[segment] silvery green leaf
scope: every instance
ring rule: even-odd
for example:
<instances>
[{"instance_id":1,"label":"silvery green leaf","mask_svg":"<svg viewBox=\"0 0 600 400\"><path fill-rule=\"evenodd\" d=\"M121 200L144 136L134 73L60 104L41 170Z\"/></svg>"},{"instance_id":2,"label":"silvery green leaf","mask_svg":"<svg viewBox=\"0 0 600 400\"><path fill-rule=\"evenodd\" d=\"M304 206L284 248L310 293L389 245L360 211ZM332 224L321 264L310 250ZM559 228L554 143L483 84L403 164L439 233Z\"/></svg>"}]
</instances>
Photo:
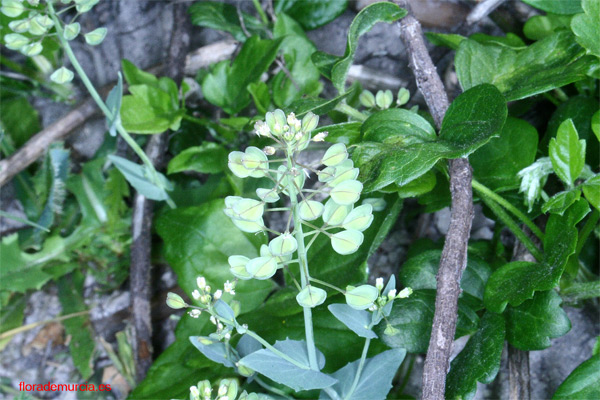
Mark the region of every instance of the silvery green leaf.
<instances>
[{"instance_id":1,"label":"silvery green leaf","mask_svg":"<svg viewBox=\"0 0 600 400\"><path fill-rule=\"evenodd\" d=\"M357 310L345 304L330 304L328 307L329 311L340 321L359 336L366 338L375 338L379 337L369 328L371 321L371 315L369 312L362 310Z\"/></svg>"},{"instance_id":2,"label":"silvery green leaf","mask_svg":"<svg viewBox=\"0 0 600 400\"><path fill-rule=\"evenodd\" d=\"M533 205L540 197L548 176L552 171L552 164L549 157L542 157L529 166L519 171L517 175L521 178L521 182L519 191L525 194L525 200L530 212L532 209Z\"/></svg>"},{"instance_id":3,"label":"silvery green leaf","mask_svg":"<svg viewBox=\"0 0 600 400\"><path fill-rule=\"evenodd\" d=\"M189 337L192 344L205 356L209 359L217 363L219 363L227 367L234 368L234 364L230 358L228 354L224 343L220 342L214 342L210 344L204 344L200 341L203 337L194 336Z\"/></svg>"},{"instance_id":4,"label":"silvery green leaf","mask_svg":"<svg viewBox=\"0 0 600 400\"><path fill-rule=\"evenodd\" d=\"M298 361L307 366L309 365L309 360L307 352L307 343L303 340L298 341L296 340L287 339L283 341L276 341L274 347L292 358L297 361ZM325 366L325 357L322 352L316 349L317 363L319 370Z\"/></svg>"},{"instance_id":5,"label":"silvery green leaf","mask_svg":"<svg viewBox=\"0 0 600 400\"><path fill-rule=\"evenodd\" d=\"M392 274L389 279L387 284L383 290L382 293L383 295L387 295L390 290L396 289L396 280L395 275ZM382 310L384 315L387 316L390 314L393 306L393 301L389 301L383 308ZM376 324L380 321L378 321L373 324ZM381 320L381 316L380 319L378 320Z\"/></svg>"},{"instance_id":6,"label":"silvery green leaf","mask_svg":"<svg viewBox=\"0 0 600 400\"><path fill-rule=\"evenodd\" d=\"M86 41L89 45L94 46L101 44L105 37L107 33L107 28L104 27L100 27L84 35Z\"/></svg>"},{"instance_id":7,"label":"silvery green leaf","mask_svg":"<svg viewBox=\"0 0 600 400\"><path fill-rule=\"evenodd\" d=\"M339 381L332 387L340 396L340 398L348 400L384 400L392 387L391 383L399 366L402 362L406 354L405 349L392 349L379 354L374 357L367 359L359 379L358 384L353 392L349 393L353 383L358 367L360 359L348 364L331 375ZM327 400L332 399L322 390L319 400Z\"/></svg>"},{"instance_id":8,"label":"silvery green leaf","mask_svg":"<svg viewBox=\"0 0 600 400\"><path fill-rule=\"evenodd\" d=\"M51 74L50 79L54 82L60 84L64 84L70 82L71 82L74 77L74 73L70 70L63 66Z\"/></svg>"},{"instance_id":9,"label":"silvery green leaf","mask_svg":"<svg viewBox=\"0 0 600 400\"><path fill-rule=\"evenodd\" d=\"M257 340L250 336L246 334L244 334L239 341L236 347L237 354L242 358L263 348L261 344Z\"/></svg>"},{"instance_id":10,"label":"silvery green leaf","mask_svg":"<svg viewBox=\"0 0 600 400\"><path fill-rule=\"evenodd\" d=\"M120 72L118 72L118 80L117 84L110 92L106 100L106 106L111 112L114 118L110 119L107 115L106 121L107 127L111 136L116 136L117 124L121 124L120 112L122 100L123 86L122 80L122 76Z\"/></svg>"},{"instance_id":11,"label":"silvery green leaf","mask_svg":"<svg viewBox=\"0 0 600 400\"><path fill-rule=\"evenodd\" d=\"M170 184L166 178L161 174L157 172L158 175L162 182L163 187L159 187L148 179L145 166L139 165L121 157L113 155L109 155L108 157L124 176L127 180L137 191L148 199L160 201L168 199L168 195L165 189L169 188Z\"/></svg>"},{"instance_id":12,"label":"silvery green leaf","mask_svg":"<svg viewBox=\"0 0 600 400\"><path fill-rule=\"evenodd\" d=\"M270 351L270 350L264 349L253 353L241 359L239 363L258 372L275 381L290 387L295 390L304 390L319 389L329 387L335 384L337 380L321 372L312 370L307 365L306 369L293 364L281 358Z\"/></svg>"},{"instance_id":13,"label":"silvery green leaf","mask_svg":"<svg viewBox=\"0 0 600 400\"><path fill-rule=\"evenodd\" d=\"M227 320L231 321L235 321L235 314L232 308L226 303L222 300L221 301L220 299L215 302L214 307L217 314L221 317Z\"/></svg>"}]
</instances>

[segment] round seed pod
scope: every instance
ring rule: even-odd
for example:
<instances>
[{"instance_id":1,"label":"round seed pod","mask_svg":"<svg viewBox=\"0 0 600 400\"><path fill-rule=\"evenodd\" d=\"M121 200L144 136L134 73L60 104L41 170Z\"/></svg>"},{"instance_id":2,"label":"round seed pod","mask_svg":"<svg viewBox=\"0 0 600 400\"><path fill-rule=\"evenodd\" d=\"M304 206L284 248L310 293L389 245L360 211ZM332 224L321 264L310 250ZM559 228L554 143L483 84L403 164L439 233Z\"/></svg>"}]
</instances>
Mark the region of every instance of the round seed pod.
<instances>
[{"instance_id":1,"label":"round seed pod","mask_svg":"<svg viewBox=\"0 0 600 400\"><path fill-rule=\"evenodd\" d=\"M331 243L333 248L338 254L345 255L351 254L357 251L364 239L364 235L360 231L356 230L345 230L335 234L331 236Z\"/></svg>"},{"instance_id":2,"label":"round seed pod","mask_svg":"<svg viewBox=\"0 0 600 400\"><path fill-rule=\"evenodd\" d=\"M344 220L353 207L352 205L341 205L337 203L332 199L329 199L326 203L324 207L323 216L323 221L329 225L335 226L342 224Z\"/></svg>"},{"instance_id":3,"label":"round seed pod","mask_svg":"<svg viewBox=\"0 0 600 400\"><path fill-rule=\"evenodd\" d=\"M304 200L298 204L297 209L298 214L301 219L307 221L311 221L316 219L320 217L323 213L324 209L324 205L318 201L308 200Z\"/></svg>"},{"instance_id":4,"label":"round seed pod","mask_svg":"<svg viewBox=\"0 0 600 400\"><path fill-rule=\"evenodd\" d=\"M298 293L296 297L297 303L303 307L313 308L319 305L323 304L327 297L327 294L325 290L308 285Z\"/></svg>"},{"instance_id":5,"label":"round seed pod","mask_svg":"<svg viewBox=\"0 0 600 400\"><path fill-rule=\"evenodd\" d=\"M322 159L322 163L327 166L334 166L340 163L348 158L348 155L346 147L343 143L337 143L330 147L326 152Z\"/></svg>"},{"instance_id":6,"label":"round seed pod","mask_svg":"<svg viewBox=\"0 0 600 400\"><path fill-rule=\"evenodd\" d=\"M248 280L253 277L247 272L246 267L247 263L251 260L249 258L244 256L239 255L235 255L228 258L228 262L230 266L230 270L233 275L238 278L244 280Z\"/></svg>"},{"instance_id":7,"label":"round seed pod","mask_svg":"<svg viewBox=\"0 0 600 400\"><path fill-rule=\"evenodd\" d=\"M351 229L361 231L361 232L367 229L371 224L373 220L372 209L374 208L369 204L364 204L352 210L344 220L342 226L346 229Z\"/></svg>"},{"instance_id":8,"label":"round seed pod","mask_svg":"<svg viewBox=\"0 0 600 400\"><path fill-rule=\"evenodd\" d=\"M297 250L298 244L295 238L289 233L285 233L277 237L270 241L269 245L269 249L271 253L275 256L285 256L289 255L293 253Z\"/></svg>"},{"instance_id":9,"label":"round seed pod","mask_svg":"<svg viewBox=\"0 0 600 400\"><path fill-rule=\"evenodd\" d=\"M246 265L246 270L251 277L260 280L265 280L270 278L274 275L277 270L277 260L273 257L258 257L250 260Z\"/></svg>"},{"instance_id":10,"label":"round seed pod","mask_svg":"<svg viewBox=\"0 0 600 400\"><path fill-rule=\"evenodd\" d=\"M333 200L337 203L341 205L349 205L353 204L360 198L360 194L362 190L363 186L359 181L355 180L348 180L340 183L331 190L330 195Z\"/></svg>"},{"instance_id":11,"label":"round seed pod","mask_svg":"<svg viewBox=\"0 0 600 400\"><path fill-rule=\"evenodd\" d=\"M358 310L363 310L368 308L372 306L378 297L379 291L374 286L368 285L363 285L356 287L348 286L346 290L345 296L347 304L351 307Z\"/></svg>"}]
</instances>

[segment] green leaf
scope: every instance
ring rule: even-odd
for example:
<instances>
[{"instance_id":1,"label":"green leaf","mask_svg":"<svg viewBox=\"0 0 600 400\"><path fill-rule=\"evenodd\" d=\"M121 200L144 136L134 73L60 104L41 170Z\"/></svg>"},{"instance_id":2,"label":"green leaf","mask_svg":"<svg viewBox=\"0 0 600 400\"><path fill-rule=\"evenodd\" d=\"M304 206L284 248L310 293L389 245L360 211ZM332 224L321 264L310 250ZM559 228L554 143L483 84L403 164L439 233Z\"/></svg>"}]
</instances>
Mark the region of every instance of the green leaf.
<instances>
[{"instance_id":1,"label":"green leaf","mask_svg":"<svg viewBox=\"0 0 600 400\"><path fill-rule=\"evenodd\" d=\"M133 85L129 86L129 91L134 94L122 97L121 116L123 127L130 132L134 133L149 134L155 134L164 132L168 129L177 130L185 110L179 110L171 95L158 87L142 84L144 85Z\"/></svg>"},{"instance_id":2,"label":"green leaf","mask_svg":"<svg viewBox=\"0 0 600 400\"><path fill-rule=\"evenodd\" d=\"M599 142L600 140L600 110L598 111L597 111L593 114L591 124L591 128Z\"/></svg>"},{"instance_id":3,"label":"green leaf","mask_svg":"<svg viewBox=\"0 0 600 400\"><path fill-rule=\"evenodd\" d=\"M258 82L261 76L269 67L275 58L282 42L282 38L271 40L262 40L257 36L252 36L246 40L240 52L231 65L229 61L223 61L215 65L209 74L205 76L202 82L202 91L207 101L223 109L229 114L236 114L250 104L251 96L247 89L248 85L254 82Z\"/></svg>"},{"instance_id":4,"label":"green leaf","mask_svg":"<svg viewBox=\"0 0 600 400\"><path fill-rule=\"evenodd\" d=\"M371 322L371 314L364 310L357 310L345 304L339 303L337 304L330 304L328 307L329 311L340 321L360 337L369 338L377 338L377 335L372 330L368 328Z\"/></svg>"},{"instance_id":5,"label":"green leaf","mask_svg":"<svg viewBox=\"0 0 600 400\"><path fill-rule=\"evenodd\" d=\"M425 35L429 42L436 46L442 46L447 47L453 50L457 50L460 44L465 38L464 36L456 34L449 34L430 32L426 32Z\"/></svg>"},{"instance_id":6,"label":"green leaf","mask_svg":"<svg viewBox=\"0 0 600 400\"><path fill-rule=\"evenodd\" d=\"M391 23L405 16L407 12L395 4L386 2L381 2L372 4L362 9L356 16L351 24L348 32L346 49L344 54L332 65L333 58L329 55L317 51L313 57L313 62L321 68L325 67L327 69L331 64L331 70L330 75L333 84L340 94L346 91L345 87L346 77L352 63L357 46L359 37L368 32L376 23L381 22Z\"/></svg>"},{"instance_id":7,"label":"green leaf","mask_svg":"<svg viewBox=\"0 0 600 400\"><path fill-rule=\"evenodd\" d=\"M432 328L436 294L434 290L415 290L411 296L405 299L394 300L394 304L390 316L380 324L376 326L374 330L386 345L396 348L405 348L408 353L425 353L428 347ZM476 313L466 305L463 299L459 299L458 319L456 333L456 338L475 332L479 323L479 319ZM391 335L384 333L388 323L395 329L395 333Z\"/></svg>"},{"instance_id":8,"label":"green leaf","mask_svg":"<svg viewBox=\"0 0 600 400\"><path fill-rule=\"evenodd\" d=\"M492 190L516 189L520 184L517 174L520 170L532 164L535 160L538 138L538 134L535 128L524 120L508 117L498 138L493 138L486 144L469 156L469 161L473 169L474 178Z\"/></svg>"},{"instance_id":9,"label":"green leaf","mask_svg":"<svg viewBox=\"0 0 600 400\"><path fill-rule=\"evenodd\" d=\"M189 339L192 344L207 358L216 363L218 363L230 368L234 368L234 360L232 361L228 354L227 348L223 342L214 341L208 345L201 342L203 337L191 336L190 335Z\"/></svg>"},{"instance_id":10,"label":"green leaf","mask_svg":"<svg viewBox=\"0 0 600 400\"><path fill-rule=\"evenodd\" d=\"M278 14L277 19L273 31L274 39L283 38L282 47L283 55L289 74L284 71L279 72L272 78L273 96L273 100L276 106L283 108L288 106L304 94L309 94L314 96L318 95L321 90L321 84L319 83L320 73L318 69L313 63L310 56L316 51L316 46L308 39L299 24L285 14Z\"/></svg>"},{"instance_id":11,"label":"green leaf","mask_svg":"<svg viewBox=\"0 0 600 400\"><path fill-rule=\"evenodd\" d=\"M585 361L577 367L571 373L557 389L552 398L553 400L584 399L593 399L600 398L600 356L596 355Z\"/></svg>"},{"instance_id":12,"label":"green leaf","mask_svg":"<svg viewBox=\"0 0 600 400\"><path fill-rule=\"evenodd\" d=\"M95 350L95 343L90 320L89 315L85 315L80 317L70 318L62 321L67 334L71 337L69 344L70 353L74 364L81 375L83 379L88 379L94 372L92 361ZM58 293L64 315L86 310L83 293L85 276L78 269L71 274L58 279Z\"/></svg>"},{"instance_id":13,"label":"green leaf","mask_svg":"<svg viewBox=\"0 0 600 400\"><path fill-rule=\"evenodd\" d=\"M337 104L341 102L345 98L352 95L352 91L349 91L332 99L314 98L310 97L298 99L288 107L286 108L286 112L294 111L297 117L301 117L309 112L311 112L317 115L323 115L333 110Z\"/></svg>"},{"instance_id":14,"label":"green leaf","mask_svg":"<svg viewBox=\"0 0 600 400\"><path fill-rule=\"evenodd\" d=\"M36 109L32 107L27 98L21 96L9 99L2 98L2 107L0 107L0 120L1 126L14 142L15 147L20 147L32 136L41 130L39 119L39 115Z\"/></svg>"},{"instance_id":15,"label":"green leaf","mask_svg":"<svg viewBox=\"0 0 600 400\"><path fill-rule=\"evenodd\" d=\"M540 350L547 348L551 345L551 339L565 335L571 328L571 324L567 315L560 306L562 301L559 295L553 290L550 290L536 293L533 299L526 301L517 307L508 307L505 315L506 321L507 339L512 346L525 351Z\"/></svg>"},{"instance_id":16,"label":"green leaf","mask_svg":"<svg viewBox=\"0 0 600 400\"><path fill-rule=\"evenodd\" d=\"M278 13L284 12L296 20L306 30L314 29L327 24L332 21L340 15L346 10L348 1L346 0L332 0L328 1L312 0L278 0L275 4L275 12Z\"/></svg>"},{"instance_id":17,"label":"green leaf","mask_svg":"<svg viewBox=\"0 0 600 400\"><path fill-rule=\"evenodd\" d=\"M540 40L553 34L557 30L563 28L570 28L572 16L559 15L553 14L549 14L547 15L537 15L532 17L527 20L523 28L523 32L526 37L532 40Z\"/></svg>"},{"instance_id":18,"label":"green leaf","mask_svg":"<svg viewBox=\"0 0 600 400\"><path fill-rule=\"evenodd\" d=\"M9 298L5 304L3 297L0 309L0 333L3 333L12 329L17 328L23 324L25 307L27 304L27 298L26 296L14 293L2 292L2 298L5 294ZM10 342L13 336L0 340L0 351L4 349Z\"/></svg>"},{"instance_id":19,"label":"green leaf","mask_svg":"<svg viewBox=\"0 0 600 400\"><path fill-rule=\"evenodd\" d=\"M144 85L155 86L158 84L158 80L155 76L136 67L133 63L126 59L122 59L122 65L123 73L126 80L129 85Z\"/></svg>"},{"instance_id":20,"label":"green leaf","mask_svg":"<svg viewBox=\"0 0 600 400\"><path fill-rule=\"evenodd\" d=\"M365 361L361 374L355 389L351 392L354 380L359 367L360 359L348 364L331 375L339 381L332 387L343 399L352 400L370 399L374 400L381 399L385 399L392 386L392 381L400 365L404 359L407 351L403 349L392 349L381 353ZM330 399L330 397L323 391L318 399Z\"/></svg>"},{"instance_id":21,"label":"green leaf","mask_svg":"<svg viewBox=\"0 0 600 400\"><path fill-rule=\"evenodd\" d=\"M571 187L583 169L585 161L586 140L580 140L576 129L572 121L568 119L561 124L558 129L556 138L552 138L549 145L549 154L554 171L567 186Z\"/></svg>"},{"instance_id":22,"label":"green leaf","mask_svg":"<svg viewBox=\"0 0 600 400\"><path fill-rule=\"evenodd\" d=\"M242 358L239 363L256 371L279 383L283 384L297 390L309 390L329 387L336 383L337 380L323 373L311 369L307 366L302 368L284 359L267 349L263 349ZM288 356L301 363L304 361L292 355ZM281 351L279 342L273 346Z\"/></svg>"},{"instance_id":23,"label":"green leaf","mask_svg":"<svg viewBox=\"0 0 600 400\"><path fill-rule=\"evenodd\" d=\"M227 158L227 150L221 145L211 142L204 142L202 145L189 148L180 153L169 162L167 170L169 174L190 170L202 173L213 173L223 172L225 165L225 161Z\"/></svg>"},{"instance_id":24,"label":"green leaf","mask_svg":"<svg viewBox=\"0 0 600 400\"><path fill-rule=\"evenodd\" d=\"M422 143L436 140L437 136L434 129L428 121L416 113L407 110L394 108L377 112L365 120L362 126L361 131L362 140L383 143L393 145L407 145L415 143Z\"/></svg>"},{"instance_id":25,"label":"green leaf","mask_svg":"<svg viewBox=\"0 0 600 400\"><path fill-rule=\"evenodd\" d=\"M113 118L106 117L106 121L107 127L111 136L116 136L117 124L121 124L120 113L122 104L123 92L122 74L118 71L118 82L109 93L106 100L106 105L112 114ZM123 60L124 63L126 60Z\"/></svg>"},{"instance_id":26,"label":"green leaf","mask_svg":"<svg viewBox=\"0 0 600 400\"><path fill-rule=\"evenodd\" d=\"M541 209L543 213L550 213L562 215L572 204L580 198L581 191L577 189L573 189L566 191L560 192L556 194L543 204L542 209Z\"/></svg>"},{"instance_id":27,"label":"green leaf","mask_svg":"<svg viewBox=\"0 0 600 400\"><path fill-rule=\"evenodd\" d=\"M437 285L436 279L436 275L438 271L442 250L431 250L423 252L416 256L410 258L402 265L398 277L403 286L410 287L415 290L420 289L436 289ZM484 295L485 286L488 279L492 272L491 267L482 259L476 256L469 255L466 268L463 273L461 281L461 289L466 293L478 299L482 300Z\"/></svg>"},{"instance_id":28,"label":"green leaf","mask_svg":"<svg viewBox=\"0 0 600 400\"><path fill-rule=\"evenodd\" d=\"M583 183L582 187L585 198L587 199L591 205L600 211L600 174L596 174L596 175L588 179Z\"/></svg>"},{"instance_id":29,"label":"green leaf","mask_svg":"<svg viewBox=\"0 0 600 400\"><path fill-rule=\"evenodd\" d=\"M456 70L459 81L464 90L483 83L490 83L495 85L504 95L507 101L518 100L548 91L582 79L586 79L590 67L597 62L595 58L590 56L585 56L585 51L575 40L573 35L566 31L560 31L535 43L522 50L514 50L498 44L481 44L474 40L466 39L460 45L455 58Z\"/></svg>"},{"instance_id":30,"label":"green leaf","mask_svg":"<svg viewBox=\"0 0 600 400\"><path fill-rule=\"evenodd\" d=\"M551 0L522 0L526 3L534 7L542 10L548 12L556 14L574 14L582 12L581 4L581 0L563 0L559 1Z\"/></svg>"},{"instance_id":31,"label":"green leaf","mask_svg":"<svg viewBox=\"0 0 600 400\"><path fill-rule=\"evenodd\" d=\"M402 186L421 176L431 169L440 159L465 157L486 143L500 131L506 117L507 112L505 100L498 90L493 85L480 85L469 90L457 97L446 112L439 138L425 143L415 143L404 146L370 142L363 142L356 147L352 157L360 171L360 179L364 184L364 192L371 192L382 188L392 183Z\"/></svg>"},{"instance_id":32,"label":"green leaf","mask_svg":"<svg viewBox=\"0 0 600 400\"><path fill-rule=\"evenodd\" d=\"M190 297L193 290L197 290L196 281L197 276L204 276L209 284L214 288L222 287L225 281L234 279L229 270L228 257L232 255L242 255L252 258L257 257L259 246L265 242L263 236L247 235L240 231L223 212L225 205L221 198L196 207L180 208L166 212L156 220L156 230L165 242L165 257L177 274L179 284ZM273 281L263 281L251 280L237 282L235 299L240 301L242 313L247 312L259 306L273 287ZM224 298L230 295L224 293Z\"/></svg>"},{"instance_id":33,"label":"green leaf","mask_svg":"<svg viewBox=\"0 0 600 400\"><path fill-rule=\"evenodd\" d=\"M260 33L264 30L260 21L254 17L240 10L238 15L238 9L233 5L219 2L207 1L193 3L190 7L188 11L193 24L199 26L227 32L231 33L234 38L243 43L247 38L241 25L240 19L242 20L247 31L253 35Z\"/></svg>"},{"instance_id":34,"label":"green leaf","mask_svg":"<svg viewBox=\"0 0 600 400\"><path fill-rule=\"evenodd\" d=\"M574 221L568 209L565 215L552 214L547 223L544 242L544 258L541 263L537 263L522 261L516 261L506 264L495 271L489 278L485 289L484 304L488 310L498 313L503 312L508 302L513 306L518 306L528 299L533 298L535 291L545 291L554 288L558 283L566 265L569 256L575 252L577 237L577 230L574 226L579 220Z\"/></svg>"},{"instance_id":35,"label":"green leaf","mask_svg":"<svg viewBox=\"0 0 600 400\"><path fill-rule=\"evenodd\" d=\"M479 329L469 340L463 350L453 359L446 381L446 389L445 398L450 399L459 399L470 400L475 396L477 389L477 381L486 384L492 382L498 373L505 339L505 321L502 315L486 312L481 319Z\"/></svg>"},{"instance_id":36,"label":"green leaf","mask_svg":"<svg viewBox=\"0 0 600 400\"><path fill-rule=\"evenodd\" d=\"M258 113L262 115L267 113L269 109L271 102L271 98L267 84L264 82L260 81L258 82L254 82L249 84L247 88L248 92L251 94L253 101L257 109Z\"/></svg>"},{"instance_id":37,"label":"green leaf","mask_svg":"<svg viewBox=\"0 0 600 400\"><path fill-rule=\"evenodd\" d=\"M150 180L149 173L145 165L139 165L121 157L109 154L108 159L114 163L114 164L127 180L137 191L148 199L160 201L168 199L169 197L165 190L172 190L172 187L168 180L161 174L157 172L161 187Z\"/></svg>"}]
</instances>

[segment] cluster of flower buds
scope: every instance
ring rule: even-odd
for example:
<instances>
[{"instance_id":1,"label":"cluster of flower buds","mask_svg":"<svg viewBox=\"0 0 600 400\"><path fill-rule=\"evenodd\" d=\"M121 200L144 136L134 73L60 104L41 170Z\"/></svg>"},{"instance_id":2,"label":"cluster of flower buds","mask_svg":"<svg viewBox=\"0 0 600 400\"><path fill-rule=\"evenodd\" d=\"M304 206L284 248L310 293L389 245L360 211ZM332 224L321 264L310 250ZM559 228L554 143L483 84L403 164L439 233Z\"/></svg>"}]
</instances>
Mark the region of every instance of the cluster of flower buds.
<instances>
[{"instance_id":1,"label":"cluster of flower buds","mask_svg":"<svg viewBox=\"0 0 600 400\"><path fill-rule=\"evenodd\" d=\"M363 310L367 309L372 312L384 307L387 304L395 299L408 298L412 293L412 288L404 288L399 294L395 288L388 290L387 293L381 293L384 289L383 278L376 278L376 286L368 285L362 285L357 287L351 286L347 286L345 294L347 304L353 308L359 310Z\"/></svg>"},{"instance_id":2,"label":"cluster of flower buds","mask_svg":"<svg viewBox=\"0 0 600 400\"><path fill-rule=\"evenodd\" d=\"M194 318L198 318L201 314L203 310L210 310L216 301L220 300L224 292L235 296L235 288L236 282L231 282L228 280L225 282L223 290L219 289L212 293L212 288L208 285L204 277L198 277L196 281L198 289L195 289L192 293L192 297L202 305L198 308L193 308L187 313ZM175 309L187 308L191 307L189 304L185 303L181 297L175 293L168 292L166 302L169 307ZM237 302L232 302L231 306L236 307L238 306ZM213 324L218 325L216 319L215 319Z\"/></svg>"},{"instance_id":3,"label":"cluster of flower buds","mask_svg":"<svg viewBox=\"0 0 600 400\"><path fill-rule=\"evenodd\" d=\"M238 393L238 382L234 379L221 379L215 399L214 400L236 400ZM213 400L213 391L210 381L204 380L195 385L190 387L190 400Z\"/></svg>"},{"instance_id":4,"label":"cluster of flower buds","mask_svg":"<svg viewBox=\"0 0 600 400\"><path fill-rule=\"evenodd\" d=\"M48 10L40 7L40 0L2 0L1 13L11 18L24 17L10 22L7 27L13 32L4 36L4 41L8 49L19 51L24 55L30 57L40 56L43 49L43 40L49 35L52 28L62 33L62 37L69 41L74 39L79 35L81 28L80 24L76 22L63 25L56 17L51 15ZM84 34L85 41L90 45L94 46L100 44L105 38L107 30L104 26ZM88 13L100 0L59 0L63 4L74 3L79 14ZM70 82L74 78L74 73L63 66L55 71L50 77L52 81L61 84ZM55 26L55 21L59 22L59 26Z\"/></svg>"},{"instance_id":5,"label":"cluster of flower buds","mask_svg":"<svg viewBox=\"0 0 600 400\"><path fill-rule=\"evenodd\" d=\"M311 132L318 126L318 116L308 113L301 121L292 113L286 115L282 110L266 113L266 122L258 121L255 126L257 135L272 138L276 143L262 151L255 147L248 147L244 152L236 151L229 154L229 168L238 177L269 178L273 183L271 187L256 189L257 199L230 196L225 199L225 212L242 231L253 233L264 231L276 232L265 227L263 216L270 205L279 201L282 194L292 197L293 210L283 206L277 210L289 211L298 216L299 221L313 227L312 221L322 218L322 228L318 228L318 234L326 234L330 239L332 247L339 254L346 255L356 252L364 239L363 232L372 224L374 204L380 208L382 200L370 200L355 208L364 186L357 179L359 172L349 157L345 144L335 144L326 151L320 163L325 166L319 170L298 165L296 161L296 154L306 148L311 138ZM251 259L237 254L228 258L232 274L240 279L269 279L292 258L298 247L295 230L291 234L288 228L286 232L278 233L268 244L261 247L260 256ZM324 290L309 286L304 288L297 298L300 305L313 307L322 303L327 296ZM318 189L304 189L309 169L315 172L321 185ZM278 160L268 160L278 150L283 151L285 157ZM314 198L318 194L328 199L324 204ZM313 140L322 141L325 135L320 133ZM279 163L276 169L270 165Z\"/></svg>"},{"instance_id":6,"label":"cluster of flower buds","mask_svg":"<svg viewBox=\"0 0 600 400\"><path fill-rule=\"evenodd\" d=\"M369 109L376 108L383 110L390 108L393 102L393 95L390 89L385 91L379 90L375 95L371 92L367 90L364 90L359 97L360 104ZM410 98L410 92L405 88L400 88L400 89L397 95L396 105L400 107L407 103Z\"/></svg>"}]
</instances>

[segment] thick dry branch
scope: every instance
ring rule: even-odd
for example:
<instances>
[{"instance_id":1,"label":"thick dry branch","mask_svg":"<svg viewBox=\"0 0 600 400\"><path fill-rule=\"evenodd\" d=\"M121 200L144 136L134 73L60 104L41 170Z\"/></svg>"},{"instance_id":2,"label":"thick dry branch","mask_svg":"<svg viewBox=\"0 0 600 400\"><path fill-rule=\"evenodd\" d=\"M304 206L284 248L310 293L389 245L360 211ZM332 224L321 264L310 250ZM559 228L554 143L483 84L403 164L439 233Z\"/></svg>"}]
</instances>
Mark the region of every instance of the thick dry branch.
<instances>
[{"instance_id":1,"label":"thick dry branch","mask_svg":"<svg viewBox=\"0 0 600 400\"><path fill-rule=\"evenodd\" d=\"M450 187L452 198L450 227L445 241L437 277L437 292L432 331L423 373L423 400L444 400L445 383L453 341L455 335L460 288L459 283L467 261L467 248L473 215L472 192L471 186L472 170L467 159L458 159L449 161ZM438 128L440 127L449 104L448 98L440 78L426 48L419 22L410 14L399 21L401 37L408 51L410 66L415 76L418 87L422 93ZM401 7L407 8L406 0L396 1Z\"/></svg>"},{"instance_id":2,"label":"thick dry branch","mask_svg":"<svg viewBox=\"0 0 600 400\"><path fill-rule=\"evenodd\" d=\"M26 144L5 160L0 161L0 186L3 185L28 166L44 154L53 142L63 139L92 116L97 115L99 111L91 97L62 118L33 136Z\"/></svg>"},{"instance_id":3,"label":"thick dry branch","mask_svg":"<svg viewBox=\"0 0 600 400\"><path fill-rule=\"evenodd\" d=\"M153 202L137 192L134 198L134 205L132 219L132 239L130 275L131 307L134 331L133 346L137 381L143 380L152 363L151 286L151 253L152 245L151 228L153 216ZM174 80L179 84L184 76L184 64L190 41L189 30L190 26L187 20L187 4L174 2L173 17L173 30L171 34L167 61L164 74ZM168 140L168 131L151 138L145 150L149 158L157 168L162 164Z\"/></svg>"}]
</instances>

